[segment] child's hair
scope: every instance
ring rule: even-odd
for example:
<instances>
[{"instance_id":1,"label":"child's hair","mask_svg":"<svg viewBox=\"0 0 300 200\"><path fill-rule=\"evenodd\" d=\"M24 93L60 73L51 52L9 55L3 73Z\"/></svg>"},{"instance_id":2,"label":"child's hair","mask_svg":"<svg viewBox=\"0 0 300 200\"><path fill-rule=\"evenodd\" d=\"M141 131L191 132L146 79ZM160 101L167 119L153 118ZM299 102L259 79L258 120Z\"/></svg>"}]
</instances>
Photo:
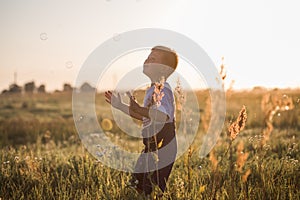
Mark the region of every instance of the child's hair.
<instances>
[{"instance_id":1,"label":"child's hair","mask_svg":"<svg viewBox=\"0 0 300 200\"><path fill-rule=\"evenodd\" d=\"M163 46L156 46L151 49L152 50L159 50L164 52L165 54L165 58L166 62L165 64L171 67L175 70L177 68L178 62L178 57L177 53L173 50L167 47Z\"/></svg>"}]
</instances>

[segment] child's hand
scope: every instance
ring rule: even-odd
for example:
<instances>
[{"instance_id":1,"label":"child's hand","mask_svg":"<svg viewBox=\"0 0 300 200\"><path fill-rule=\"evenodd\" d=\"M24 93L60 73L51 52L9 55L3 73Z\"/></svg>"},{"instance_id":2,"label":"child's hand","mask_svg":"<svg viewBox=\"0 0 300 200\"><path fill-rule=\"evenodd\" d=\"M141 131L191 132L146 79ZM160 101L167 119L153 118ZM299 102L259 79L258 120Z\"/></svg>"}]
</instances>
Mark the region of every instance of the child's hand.
<instances>
[{"instance_id":1,"label":"child's hand","mask_svg":"<svg viewBox=\"0 0 300 200\"><path fill-rule=\"evenodd\" d=\"M119 93L117 93L117 95L114 94L110 91L106 91L105 94L106 102L110 103L114 108L120 109L120 108L122 104L122 102L121 97Z\"/></svg>"},{"instance_id":2,"label":"child's hand","mask_svg":"<svg viewBox=\"0 0 300 200\"><path fill-rule=\"evenodd\" d=\"M130 100L129 110L134 112L139 113L139 111L141 107L136 101L134 96L133 96L128 92L126 93Z\"/></svg>"}]
</instances>

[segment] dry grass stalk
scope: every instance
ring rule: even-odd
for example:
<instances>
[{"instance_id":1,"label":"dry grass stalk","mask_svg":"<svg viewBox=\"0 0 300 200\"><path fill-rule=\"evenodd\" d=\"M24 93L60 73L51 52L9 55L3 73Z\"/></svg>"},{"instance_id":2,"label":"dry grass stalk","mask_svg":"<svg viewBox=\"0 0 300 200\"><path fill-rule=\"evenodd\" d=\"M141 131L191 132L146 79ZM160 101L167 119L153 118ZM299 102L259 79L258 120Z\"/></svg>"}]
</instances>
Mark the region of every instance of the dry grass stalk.
<instances>
[{"instance_id":1,"label":"dry grass stalk","mask_svg":"<svg viewBox=\"0 0 300 200\"><path fill-rule=\"evenodd\" d=\"M277 113L281 111L282 112L294 109L294 105L292 99L286 95L282 95L278 93L276 93L272 95L269 93L265 95L264 95L261 102L261 108L264 114L264 119L265 127L263 130L264 139L262 141L262 145L264 145L269 139L271 133L273 129L273 118Z\"/></svg>"},{"instance_id":2,"label":"dry grass stalk","mask_svg":"<svg viewBox=\"0 0 300 200\"><path fill-rule=\"evenodd\" d=\"M185 107L187 98L187 93L185 92L184 91L181 85L179 77L178 77L177 81L177 85L174 90L174 92L176 99L176 107L177 111L180 111L181 117L183 120L183 133L186 134L187 132L187 119L189 119L192 111L188 108Z\"/></svg>"},{"instance_id":3,"label":"dry grass stalk","mask_svg":"<svg viewBox=\"0 0 300 200\"><path fill-rule=\"evenodd\" d=\"M217 108L219 107L213 107L210 96L208 96L205 103L206 107L205 105L204 113L205 114L201 115L201 118L203 126L205 132L207 132L209 125L210 120L214 120L215 119L211 119L212 112L219 112L221 111ZM227 76L227 73L225 69L224 58L223 56L222 58L222 62L220 66L219 77L215 77L217 82L219 83L221 80L221 83L224 90L225 83L225 80ZM230 96L231 95L234 82L234 80L232 80L228 89L226 92L226 96ZM220 94L215 93L214 95L218 96ZM219 101L218 97L217 99L216 97L215 101ZM215 104L218 105L218 103ZM222 110L221 112L223 112Z\"/></svg>"},{"instance_id":4,"label":"dry grass stalk","mask_svg":"<svg viewBox=\"0 0 300 200\"><path fill-rule=\"evenodd\" d=\"M165 80L163 76L160 81L161 82L155 82L154 85L154 90L152 96L152 105L156 105L157 107L161 105L161 101L164 96L164 92L162 92L163 87L164 89L164 84Z\"/></svg>"},{"instance_id":5,"label":"dry grass stalk","mask_svg":"<svg viewBox=\"0 0 300 200\"><path fill-rule=\"evenodd\" d=\"M222 62L220 67L221 69L219 73L222 80L222 83L224 87L224 81L227 75L225 69L224 61L224 57L222 57Z\"/></svg>"},{"instance_id":6,"label":"dry grass stalk","mask_svg":"<svg viewBox=\"0 0 300 200\"><path fill-rule=\"evenodd\" d=\"M214 171L216 170L218 165L218 161L214 154L214 151L212 150L209 155L209 160L211 161L212 167Z\"/></svg>"},{"instance_id":7,"label":"dry grass stalk","mask_svg":"<svg viewBox=\"0 0 300 200\"><path fill-rule=\"evenodd\" d=\"M243 183L247 182L248 177L251 173L251 169L248 169L242 177L242 181Z\"/></svg>"},{"instance_id":8,"label":"dry grass stalk","mask_svg":"<svg viewBox=\"0 0 300 200\"><path fill-rule=\"evenodd\" d=\"M184 105L186 102L186 93L184 92L180 82L180 80L178 76L177 83L177 84L174 90L174 92L177 102L177 110L181 111L182 109L183 111Z\"/></svg>"},{"instance_id":9,"label":"dry grass stalk","mask_svg":"<svg viewBox=\"0 0 300 200\"><path fill-rule=\"evenodd\" d=\"M237 160L236 162L237 166L236 170L241 173L242 173L242 170L244 166L249 155L249 153L248 152L244 153L243 151L244 149L244 145L243 141L240 141L240 142L237 147Z\"/></svg>"},{"instance_id":10,"label":"dry grass stalk","mask_svg":"<svg viewBox=\"0 0 300 200\"><path fill-rule=\"evenodd\" d=\"M210 98L209 96L206 100L205 108L204 112L205 111L203 115L200 117L202 117L202 121L203 127L205 132L207 132L209 126L209 122L211 117L211 103Z\"/></svg>"},{"instance_id":11,"label":"dry grass stalk","mask_svg":"<svg viewBox=\"0 0 300 200\"><path fill-rule=\"evenodd\" d=\"M247 117L246 107L244 106L243 106L236 121L231 124L228 129L229 133L230 134L228 134L231 140L231 141L235 140L235 139L240 132L241 131L244 129L246 123Z\"/></svg>"}]
</instances>

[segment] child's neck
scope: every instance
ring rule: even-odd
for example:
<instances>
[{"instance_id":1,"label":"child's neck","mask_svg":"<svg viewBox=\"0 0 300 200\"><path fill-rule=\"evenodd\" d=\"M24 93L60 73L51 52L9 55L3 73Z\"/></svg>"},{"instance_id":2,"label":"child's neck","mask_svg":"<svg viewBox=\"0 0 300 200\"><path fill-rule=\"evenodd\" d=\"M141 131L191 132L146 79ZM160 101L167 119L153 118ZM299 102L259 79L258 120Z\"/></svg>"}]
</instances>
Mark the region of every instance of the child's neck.
<instances>
[{"instance_id":1,"label":"child's neck","mask_svg":"<svg viewBox=\"0 0 300 200\"><path fill-rule=\"evenodd\" d=\"M167 80L163 77L158 77L160 78L150 78L151 80L151 84L158 83L163 82L161 81L165 82Z\"/></svg>"}]
</instances>

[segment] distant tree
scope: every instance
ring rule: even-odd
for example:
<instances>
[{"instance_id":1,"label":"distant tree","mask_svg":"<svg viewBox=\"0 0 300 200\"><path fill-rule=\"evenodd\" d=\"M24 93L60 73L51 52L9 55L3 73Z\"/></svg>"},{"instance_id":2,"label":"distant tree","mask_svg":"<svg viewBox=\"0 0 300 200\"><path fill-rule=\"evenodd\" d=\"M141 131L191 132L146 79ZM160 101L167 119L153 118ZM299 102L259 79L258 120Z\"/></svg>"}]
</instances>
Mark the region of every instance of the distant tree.
<instances>
[{"instance_id":1,"label":"distant tree","mask_svg":"<svg viewBox=\"0 0 300 200\"><path fill-rule=\"evenodd\" d=\"M10 92L6 89L5 89L0 93L3 94Z\"/></svg>"},{"instance_id":2,"label":"distant tree","mask_svg":"<svg viewBox=\"0 0 300 200\"><path fill-rule=\"evenodd\" d=\"M63 92L57 89L53 92L56 93L60 93Z\"/></svg>"},{"instance_id":3,"label":"distant tree","mask_svg":"<svg viewBox=\"0 0 300 200\"><path fill-rule=\"evenodd\" d=\"M255 91L263 91L268 90L264 87L260 86L255 86L255 88L254 86L252 90Z\"/></svg>"},{"instance_id":4,"label":"distant tree","mask_svg":"<svg viewBox=\"0 0 300 200\"><path fill-rule=\"evenodd\" d=\"M22 92L22 88L16 84L11 84L9 87L9 91L7 92L12 93L21 93Z\"/></svg>"},{"instance_id":5,"label":"distant tree","mask_svg":"<svg viewBox=\"0 0 300 200\"><path fill-rule=\"evenodd\" d=\"M86 82L82 84L80 88L80 92L95 92L95 88L90 85L90 84Z\"/></svg>"},{"instance_id":6,"label":"distant tree","mask_svg":"<svg viewBox=\"0 0 300 200\"><path fill-rule=\"evenodd\" d=\"M37 90L38 93L45 93L46 92L45 87L45 85L43 84L39 86Z\"/></svg>"},{"instance_id":7,"label":"distant tree","mask_svg":"<svg viewBox=\"0 0 300 200\"><path fill-rule=\"evenodd\" d=\"M71 85L66 83L63 85L63 91L66 92L71 92L73 89Z\"/></svg>"},{"instance_id":8,"label":"distant tree","mask_svg":"<svg viewBox=\"0 0 300 200\"><path fill-rule=\"evenodd\" d=\"M25 92L28 93L33 93L35 90L35 84L32 80L32 82L29 82L24 85Z\"/></svg>"}]
</instances>

